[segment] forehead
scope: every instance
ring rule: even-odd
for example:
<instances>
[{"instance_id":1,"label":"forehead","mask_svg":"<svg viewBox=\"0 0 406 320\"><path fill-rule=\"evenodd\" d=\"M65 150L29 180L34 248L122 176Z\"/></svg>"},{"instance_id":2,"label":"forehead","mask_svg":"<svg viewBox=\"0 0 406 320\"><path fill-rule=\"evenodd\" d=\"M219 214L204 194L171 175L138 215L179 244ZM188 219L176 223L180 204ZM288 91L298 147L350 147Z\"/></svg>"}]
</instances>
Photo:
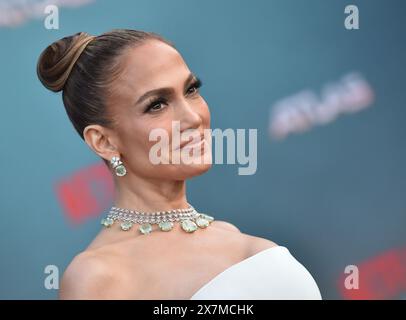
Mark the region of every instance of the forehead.
<instances>
[{"instance_id":1,"label":"forehead","mask_svg":"<svg viewBox=\"0 0 406 320\"><path fill-rule=\"evenodd\" d=\"M141 95L146 91L161 87L170 87L178 84L182 84L190 72L185 62L177 50L163 42L155 40L148 40L146 43L129 49L123 56L123 70L119 79L119 84L122 89L131 89L132 93L136 95Z\"/></svg>"}]
</instances>

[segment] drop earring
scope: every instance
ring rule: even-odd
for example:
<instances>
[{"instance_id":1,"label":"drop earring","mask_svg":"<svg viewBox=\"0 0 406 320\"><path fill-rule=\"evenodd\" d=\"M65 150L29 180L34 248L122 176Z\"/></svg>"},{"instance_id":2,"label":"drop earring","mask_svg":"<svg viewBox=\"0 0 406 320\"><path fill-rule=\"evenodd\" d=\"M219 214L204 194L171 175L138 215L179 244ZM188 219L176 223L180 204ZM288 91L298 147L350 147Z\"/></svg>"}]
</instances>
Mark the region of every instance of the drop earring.
<instances>
[{"instance_id":1,"label":"drop earring","mask_svg":"<svg viewBox=\"0 0 406 320\"><path fill-rule=\"evenodd\" d=\"M125 167L122 162L118 156L113 156L110 162L112 166L113 169L115 169L115 174L120 177L125 175L127 172Z\"/></svg>"}]
</instances>

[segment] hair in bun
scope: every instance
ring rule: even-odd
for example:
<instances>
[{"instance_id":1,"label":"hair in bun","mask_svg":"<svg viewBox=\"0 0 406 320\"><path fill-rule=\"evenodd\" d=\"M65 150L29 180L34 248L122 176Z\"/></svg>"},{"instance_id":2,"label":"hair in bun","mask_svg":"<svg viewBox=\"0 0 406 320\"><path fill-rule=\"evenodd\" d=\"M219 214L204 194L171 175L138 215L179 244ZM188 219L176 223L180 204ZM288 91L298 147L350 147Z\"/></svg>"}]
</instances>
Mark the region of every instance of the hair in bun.
<instances>
[{"instance_id":1,"label":"hair in bun","mask_svg":"<svg viewBox=\"0 0 406 320\"><path fill-rule=\"evenodd\" d=\"M60 39L49 46L41 53L37 67L37 73L40 80L45 87L52 91L57 92L62 90L71 71L79 57L90 41L91 41L96 37L83 32L76 33L78 34Z\"/></svg>"},{"instance_id":2,"label":"hair in bun","mask_svg":"<svg viewBox=\"0 0 406 320\"><path fill-rule=\"evenodd\" d=\"M39 58L37 66L37 75L42 84L51 91L57 92L62 90L62 97L65 109L75 129L84 141L83 131L89 124L98 124L109 128L113 128L113 122L107 113L106 97L112 82L122 69L120 57L127 48L140 45L149 40L159 40L175 48L172 43L156 33L136 30L122 29L116 29L96 37L82 32L63 38L53 43L44 50ZM104 159L105 162L108 166L108 161Z\"/></svg>"}]
</instances>

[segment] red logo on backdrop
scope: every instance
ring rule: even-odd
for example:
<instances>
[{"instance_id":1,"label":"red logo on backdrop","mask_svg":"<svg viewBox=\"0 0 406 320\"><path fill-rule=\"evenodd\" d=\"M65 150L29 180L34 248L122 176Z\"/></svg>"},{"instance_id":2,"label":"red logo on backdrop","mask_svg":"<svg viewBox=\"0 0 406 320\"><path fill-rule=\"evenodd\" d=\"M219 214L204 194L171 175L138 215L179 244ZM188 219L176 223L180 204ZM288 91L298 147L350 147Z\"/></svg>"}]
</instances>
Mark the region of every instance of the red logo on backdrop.
<instances>
[{"instance_id":1,"label":"red logo on backdrop","mask_svg":"<svg viewBox=\"0 0 406 320\"><path fill-rule=\"evenodd\" d=\"M341 295L346 299L357 300L364 299L362 300L393 299L406 290L406 247L398 249L392 249L381 254L358 265L359 273L359 289L346 289L344 286L344 282L348 274L344 274L340 277L338 285Z\"/></svg>"},{"instance_id":2,"label":"red logo on backdrop","mask_svg":"<svg viewBox=\"0 0 406 320\"><path fill-rule=\"evenodd\" d=\"M57 182L55 187L57 195L65 213L72 222L76 223L82 223L87 219L97 216L103 212L111 203L113 197L114 187L114 183L111 174L104 163L102 162L97 164L81 169L73 174Z\"/></svg>"}]
</instances>

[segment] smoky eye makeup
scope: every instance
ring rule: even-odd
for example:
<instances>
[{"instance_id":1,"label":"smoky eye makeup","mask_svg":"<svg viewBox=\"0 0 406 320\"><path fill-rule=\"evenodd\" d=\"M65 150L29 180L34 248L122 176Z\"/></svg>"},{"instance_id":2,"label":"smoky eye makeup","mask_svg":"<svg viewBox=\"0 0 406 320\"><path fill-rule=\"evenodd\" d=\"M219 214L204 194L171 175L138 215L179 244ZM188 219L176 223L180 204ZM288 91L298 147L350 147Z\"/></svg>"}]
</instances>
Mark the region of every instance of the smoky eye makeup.
<instances>
[{"instance_id":1,"label":"smoky eye makeup","mask_svg":"<svg viewBox=\"0 0 406 320\"><path fill-rule=\"evenodd\" d=\"M163 108L158 109L154 109L156 106L165 104L167 103L166 100L160 97L155 97L157 98L152 98L147 104L147 106L144 112L145 113L152 112L156 112L162 109ZM153 111L154 110L156 111Z\"/></svg>"},{"instance_id":2,"label":"smoky eye makeup","mask_svg":"<svg viewBox=\"0 0 406 320\"><path fill-rule=\"evenodd\" d=\"M159 111L164 109L166 107L155 108L158 106L167 105L167 101L168 102L170 97L165 96L167 97L161 95L161 96L152 97L147 103L147 105L144 111L144 113L148 113L159 112ZM199 89L202 85L203 84L201 79L197 77L195 77L192 81L191 83L186 90L185 94L189 95L193 95L199 93ZM194 89L194 91L190 93L190 89Z\"/></svg>"},{"instance_id":3,"label":"smoky eye makeup","mask_svg":"<svg viewBox=\"0 0 406 320\"><path fill-rule=\"evenodd\" d=\"M201 79L197 77L196 77L189 86L188 88L188 92L191 88L195 88L197 91L202 85L203 84Z\"/></svg>"}]
</instances>

